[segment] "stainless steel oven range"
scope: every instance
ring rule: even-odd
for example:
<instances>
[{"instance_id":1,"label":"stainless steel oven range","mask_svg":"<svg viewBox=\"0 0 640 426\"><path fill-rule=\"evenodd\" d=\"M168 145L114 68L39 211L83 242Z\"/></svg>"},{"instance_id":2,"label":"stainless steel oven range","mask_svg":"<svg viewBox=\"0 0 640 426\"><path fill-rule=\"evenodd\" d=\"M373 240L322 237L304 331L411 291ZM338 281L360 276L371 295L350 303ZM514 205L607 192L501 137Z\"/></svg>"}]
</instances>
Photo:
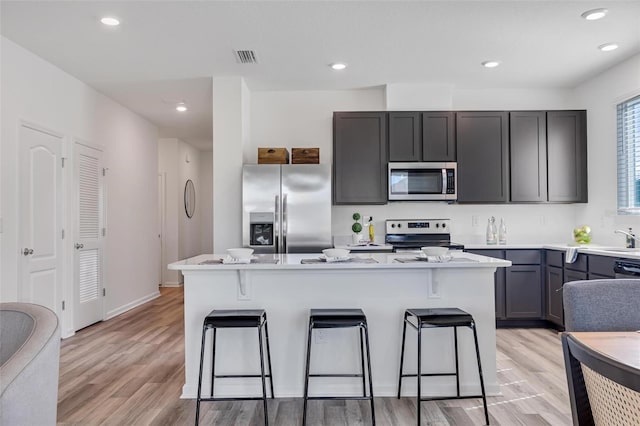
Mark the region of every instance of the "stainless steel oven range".
<instances>
[{"instance_id":1,"label":"stainless steel oven range","mask_svg":"<svg viewBox=\"0 0 640 426\"><path fill-rule=\"evenodd\" d=\"M394 246L394 252L419 252L421 247L428 246L438 246L447 247L453 250L461 250L465 247L461 244L451 242L450 225L450 219L388 219L385 228L386 234L385 239L385 243Z\"/></svg>"}]
</instances>

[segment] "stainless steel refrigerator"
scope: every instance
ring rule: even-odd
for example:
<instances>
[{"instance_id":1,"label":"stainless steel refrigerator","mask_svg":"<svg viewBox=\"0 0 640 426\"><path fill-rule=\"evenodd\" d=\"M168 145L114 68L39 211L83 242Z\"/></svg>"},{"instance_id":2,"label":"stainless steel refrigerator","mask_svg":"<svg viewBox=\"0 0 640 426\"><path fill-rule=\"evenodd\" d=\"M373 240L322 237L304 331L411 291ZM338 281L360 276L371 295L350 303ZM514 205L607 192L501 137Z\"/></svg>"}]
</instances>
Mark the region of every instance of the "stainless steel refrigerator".
<instances>
[{"instance_id":1,"label":"stainless steel refrigerator","mask_svg":"<svg viewBox=\"0 0 640 426\"><path fill-rule=\"evenodd\" d=\"M316 253L326 248L332 247L331 228L331 182L330 165L317 165L302 164L298 165L243 165L243 246L254 248L255 253Z\"/></svg>"}]
</instances>

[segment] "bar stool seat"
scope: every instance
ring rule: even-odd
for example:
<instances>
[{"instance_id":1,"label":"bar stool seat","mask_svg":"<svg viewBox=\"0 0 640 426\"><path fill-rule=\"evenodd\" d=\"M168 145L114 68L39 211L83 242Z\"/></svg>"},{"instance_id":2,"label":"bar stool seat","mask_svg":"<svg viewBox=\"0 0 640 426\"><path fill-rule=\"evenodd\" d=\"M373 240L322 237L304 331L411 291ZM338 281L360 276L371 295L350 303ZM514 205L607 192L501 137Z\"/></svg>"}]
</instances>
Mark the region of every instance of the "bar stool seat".
<instances>
[{"instance_id":1,"label":"bar stool seat","mask_svg":"<svg viewBox=\"0 0 640 426\"><path fill-rule=\"evenodd\" d=\"M266 379L269 379L271 398L274 397L270 350L267 322L267 315L264 309L224 309L211 311L205 318L203 323L197 397L195 425L199 424L200 402L205 401L221 401L263 400L263 404L265 425L268 425ZM260 365L261 374L231 374L223 375L215 374L216 340L216 332L218 328L257 328L258 334ZM214 382L216 378L261 378L262 390L262 397L214 397ZM211 365L211 386L210 397L202 397L201 392L202 387L204 356L207 331L213 329L213 335ZM264 329L267 356L268 374L266 374L263 350L263 331Z\"/></svg>"},{"instance_id":2,"label":"bar stool seat","mask_svg":"<svg viewBox=\"0 0 640 426\"><path fill-rule=\"evenodd\" d=\"M489 418L477 336L475 322L472 315L459 308L412 308L406 310L404 314L399 380L397 397L400 398L401 394L402 378L407 377L417 377L417 424L420 425L420 402L424 401L452 399L482 398L486 424L489 425ZM452 327L454 332L455 372L430 373L422 374L422 350L421 331L425 328L436 328L439 327ZM459 373L457 327L469 327L473 333L481 390L481 395L460 395ZM421 392L421 378L429 376L456 376L456 396L423 398ZM403 369L407 323L417 331L417 374L404 374Z\"/></svg>"},{"instance_id":3,"label":"bar stool seat","mask_svg":"<svg viewBox=\"0 0 640 426\"><path fill-rule=\"evenodd\" d=\"M473 317L468 313L458 308L414 308L412 309L407 309L407 312L417 318L418 322L423 325L443 326L447 327L458 326L465 326L470 327L473 322Z\"/></svg>"},{"instance_id":4,"label":"bar stool seat","mask_svg":"<svg viewBox=\"0 0 640 426\"><path fill-rule=\"evenodd\" d=\"M306 425L307 404L308 400L369 400L371 407L371 414L372 424L375 425L375 416L369 342L367 322L366 316L362 309L311 309L309 317L309 326L307 344L304 395L303 418L302 426ZM357 374L337 374L333 373L321 374L310 374L310 368L312 333L313 329L344 328L349 328L358 326L360 339L361 367L361 373ZM362 396L309 396L308 394L310 377L347 377L362 378ZM367 397L366 387L365 364L366 358L369 386L369 394ZM366 356L365 353L365 344L366 346Z\"/></svg>"}]
</instances>

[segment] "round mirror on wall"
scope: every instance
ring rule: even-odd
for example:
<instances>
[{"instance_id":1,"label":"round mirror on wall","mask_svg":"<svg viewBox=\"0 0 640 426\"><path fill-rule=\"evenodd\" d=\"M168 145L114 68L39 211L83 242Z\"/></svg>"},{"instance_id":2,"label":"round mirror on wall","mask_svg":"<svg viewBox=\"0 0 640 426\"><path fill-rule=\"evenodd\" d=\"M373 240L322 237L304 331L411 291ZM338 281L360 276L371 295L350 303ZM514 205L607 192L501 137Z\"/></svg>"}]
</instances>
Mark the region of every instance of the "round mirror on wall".
<instances>
[{"instance_id":1,"label":"round mirror on wall","mask_svg":"<svg viewBox=\"0 0 640 426\"><path fill-rule=\"evenodd\" d=\"M185 185L184 195L184 199L185 211L188 218L192 217L195 211L195 202L196 204L195 195L195 189L193 181L189 179Z\"/></svg>"}]
</instances>

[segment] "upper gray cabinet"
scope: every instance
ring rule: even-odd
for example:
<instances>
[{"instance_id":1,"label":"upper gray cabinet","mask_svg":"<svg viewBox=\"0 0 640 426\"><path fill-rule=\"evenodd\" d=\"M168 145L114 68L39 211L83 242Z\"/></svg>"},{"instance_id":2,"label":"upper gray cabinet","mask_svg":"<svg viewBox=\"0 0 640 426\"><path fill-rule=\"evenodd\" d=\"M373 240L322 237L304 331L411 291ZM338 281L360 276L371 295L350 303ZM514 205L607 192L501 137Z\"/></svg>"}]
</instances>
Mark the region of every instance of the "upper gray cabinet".
<instances>
[{"instance_id":1,"label":"upper gray cabinet","mask_svg":"<svg viewBox=\"0 0 640 426\"><path fill-rule=\"evenodd\" d=\"M548 201L553 202L587 202L588 197L587 188L587 149L586 126L586 111L581 110L577 111L547 111L547 138L548 160Z\"/></svg>"},{"instance_id":2,"label":"upper gray cabinet","mask_svg":"<svg viewBox=\"0 0 640 426\"><path fill-rule=\"evenodd\" d=\"M504 203L508 201L509 193L508 113L499 111L492 112L456 112L456 126L458 177L458 203Z\"/></svg>"},{"instance_id":3,"label":"upper gray cabinet","mask_svg":"<svg viewBox=\"0 0 640 426\"><path fill-rule=\"evenodd\" d=\"M452 162L456 161L455 117L455 112L438 111L434 112L422 112L422 161Z\"/></svg>"},{"instance_id":4,"label":"upper gray cabinet","mask_svg":"<svg viewBox=\"0 0 640 426\"><path fill-rule=\"evenodd\" d=\"M422 148L420 114L419 112L388 112L389 138L389 161L394 162L400 162L421 161L422 155Z\"/></svg>"},{"instance_id":5,"label":"upper gray cabinet","mask_svg":"<svg viewBox=\"0 0 640 426\"><path fill-rule=\"evenodd\" d=\"M334 129L333 160L333 196L334 204L387 204L387 129L386 125L387 117L387 112L335 112L333 121Z\"/></svg>"},{"instance_id":6,"label":"upper gray cabinet","mask_svg":"<svg viewBox=\"0 0 640 426\"><path fill-rule=\"evenodd\" d=\"M436 161L443 162L456 160L455 127L455 114L451 112L392 112L388 113L389 137L389 161L394 162L429 161Z\"/></svg>"},{"instance_id":7,"label":"upper gray cabinet","mask_svg":"<svg viewBox=\"0 0 640 426\"><path fill-rule=\"evenodd\" d=\"M519 111L509 113L510 129L509 133L510 165L510 202L547 202L547 150L546 127L546 115L544 111Z\"/></svg>"}]
</instances>

